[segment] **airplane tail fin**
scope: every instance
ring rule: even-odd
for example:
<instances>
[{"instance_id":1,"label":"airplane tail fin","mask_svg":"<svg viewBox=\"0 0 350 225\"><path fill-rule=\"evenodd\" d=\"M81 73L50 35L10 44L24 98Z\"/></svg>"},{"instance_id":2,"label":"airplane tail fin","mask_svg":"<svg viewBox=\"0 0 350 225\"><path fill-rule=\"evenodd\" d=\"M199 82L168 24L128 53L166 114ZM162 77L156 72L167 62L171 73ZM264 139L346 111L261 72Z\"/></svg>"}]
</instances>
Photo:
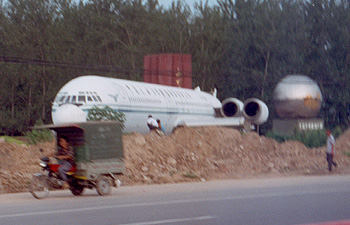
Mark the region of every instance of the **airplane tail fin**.
<instances>
[{"instance_id":1,"label":"airplane tail fin","mask_svg":"<svg viewBox=\"0 0 350 225\"><path fill-rule=\"evenodd\" d=\"M214 89L212 89L211 93L216 99L217 97L217 90L215 87Z\"/></svg>"}]
</instances>

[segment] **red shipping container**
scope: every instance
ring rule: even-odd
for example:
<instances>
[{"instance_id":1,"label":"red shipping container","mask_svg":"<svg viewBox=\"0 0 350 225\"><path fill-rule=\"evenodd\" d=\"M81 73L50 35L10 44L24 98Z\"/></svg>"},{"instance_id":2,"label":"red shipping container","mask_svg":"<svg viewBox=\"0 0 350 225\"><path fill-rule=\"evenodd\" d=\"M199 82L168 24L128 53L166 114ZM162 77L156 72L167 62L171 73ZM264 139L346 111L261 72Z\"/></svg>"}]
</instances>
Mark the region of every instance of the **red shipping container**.
<instances>
[{"instance_id":1,"label":"red shipping container","mask_svg":"<svg viewBox=\"0 0 350 225\"><path fill-rule=\"evenodd\" d=\"M151 55L151 67L149 68L151 75L151 83L153 83L157 84L159 82L158 77L159 76L158 71L158 55Z\"/></svg>"},{"instance_id":2,"label":"red shipping container","mask_svg":"<svg viewBox=\"0 0 350 225\"><path fill-rule=\"evenodd\" d=\"M148 55L144 57L144 82L174 86L186 88L192 88L192 76L191 55L187 54L158 54L154 55Z\"/></svg>"},{"instance_id":3,"label":"red shipping container","mask_svg":"<svg viewBox=\"0 0 350 225\"><path fill-rule=\"evenodd\" d=\"M151 83L151 69L150 71L151 65L151 57L150 55L146 55L145 57L144 55L144 70L143 72L144 82Z\"/></svg>"},{"instance_id":4,"label":"red shipping container","mask_svg":"<svg viewBox=\"0 0 350 225\"><path fill-rule=\"evenodd\" d=\"M187 54L188 55L183 55L182 59L183 63L183 68L182 66L183 72L183 87L192 89L192 68L191 59L191 55Z\"/></svg>"}]
</instances>

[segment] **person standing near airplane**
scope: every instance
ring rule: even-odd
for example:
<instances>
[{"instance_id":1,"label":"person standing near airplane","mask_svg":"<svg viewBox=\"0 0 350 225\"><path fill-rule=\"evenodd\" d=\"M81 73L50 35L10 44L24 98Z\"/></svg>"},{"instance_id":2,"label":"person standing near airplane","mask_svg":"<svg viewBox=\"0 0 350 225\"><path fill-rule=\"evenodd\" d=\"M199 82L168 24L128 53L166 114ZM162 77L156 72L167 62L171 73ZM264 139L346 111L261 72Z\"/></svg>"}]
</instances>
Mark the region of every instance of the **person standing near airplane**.
<instances>
[{"instance_id":1,"label":"person standing near airplane","mask_svg":"<svg viewBox=\"0 0 350 225\"><path fill-rule=\"evenodd\" d=\"M159 127L157 121L152 117L154 116L150 115L148 117L147 124L149 128L152 132L152 130L157 130Z\"/></svg>"},{"instance_id":2,"label":"person standing near airplane","mask_svg":"<svg viewBox=\"0 0 350 225\"><path fill-rule=\"evenodd\" d=\"M165 130L161 123L160 119L155 120L157 121L158 125L158 129L164 133L165 135Z\"/></svg>"}]
</instances>

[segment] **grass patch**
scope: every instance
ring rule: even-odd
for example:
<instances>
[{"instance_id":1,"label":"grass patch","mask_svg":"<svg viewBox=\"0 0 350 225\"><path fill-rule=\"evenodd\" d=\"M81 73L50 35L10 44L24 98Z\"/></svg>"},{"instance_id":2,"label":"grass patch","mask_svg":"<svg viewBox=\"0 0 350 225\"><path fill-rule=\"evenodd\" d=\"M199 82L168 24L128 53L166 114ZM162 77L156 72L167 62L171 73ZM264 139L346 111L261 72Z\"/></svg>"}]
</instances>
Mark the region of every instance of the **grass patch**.
<instances>
[{"instance_id":1,"label":"grass patch","mask_svg":"<svg viewBox=\"0 0 350 225\"><path fill-rule=\"evenodd\" d=\"M174 176L176 173L176 171L174 170L172 170L169 172L170 176Z\"/></svg>"},{"instance_id":2,"label":"grass patch","mask_svg":"<svg viewBox=\"0 0 350 225\"><path fill-rule=\"evenodd\" d=\"M343 154L349 157L350 157L350 151L345 151L347 152L343 152Z\"/></svg>"},{"instance_id":3,"label":"grass patch","mask_svg":"<svg viewBox=\"0 0 350 225\"><path fill-rule=\"evenodd\" d=\"M19 145L27 145L27 143L19 140L13 137L5 136L0 136L0 139L4 139L6 141L4 142L11 143L15 143Z\"/></svg>"},{"instance_id":4,"label":"grass patch","mask_svg":"<svg viewBox=\"0 0 350 225\"><path fill-rule=\"evenodd\" d=\"M195 179L200 177L191 171L190 172L186 172L183 176L188 178Z\"/></svg>"}]
</instances>

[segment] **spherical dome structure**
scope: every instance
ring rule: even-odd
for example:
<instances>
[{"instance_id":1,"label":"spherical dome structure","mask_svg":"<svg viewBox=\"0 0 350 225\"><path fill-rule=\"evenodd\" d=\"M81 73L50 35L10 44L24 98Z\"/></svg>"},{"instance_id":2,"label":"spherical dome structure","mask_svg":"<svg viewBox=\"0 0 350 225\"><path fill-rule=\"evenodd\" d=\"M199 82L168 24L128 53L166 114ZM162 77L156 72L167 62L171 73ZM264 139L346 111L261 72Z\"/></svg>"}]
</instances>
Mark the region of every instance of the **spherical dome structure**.
<instances>
[{"instance_id":1,"label":"spherical dome structure","mask_svg":"<svg viewBox=\"0 0 350 225\"><path fill-rule=\"evenodd\" d=\"M315 81L304 75L288 75L279 82L276 87L274 91L274 106L276 114L281 118L285 119L306 118L310 118L317 117L321 107L322 99L322 95L319 87Z\"/></svg>"}]
</instances>

